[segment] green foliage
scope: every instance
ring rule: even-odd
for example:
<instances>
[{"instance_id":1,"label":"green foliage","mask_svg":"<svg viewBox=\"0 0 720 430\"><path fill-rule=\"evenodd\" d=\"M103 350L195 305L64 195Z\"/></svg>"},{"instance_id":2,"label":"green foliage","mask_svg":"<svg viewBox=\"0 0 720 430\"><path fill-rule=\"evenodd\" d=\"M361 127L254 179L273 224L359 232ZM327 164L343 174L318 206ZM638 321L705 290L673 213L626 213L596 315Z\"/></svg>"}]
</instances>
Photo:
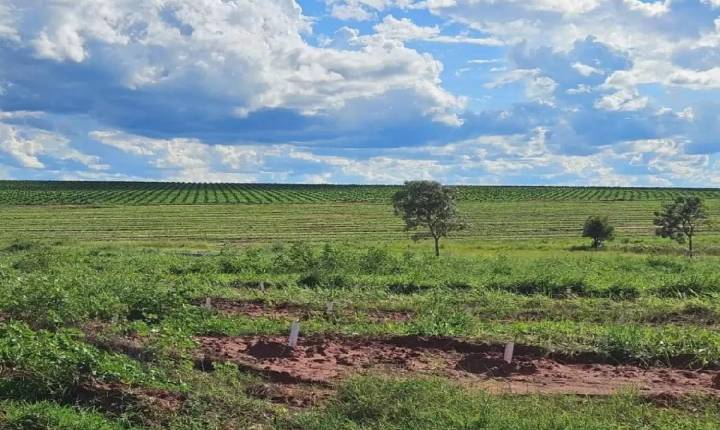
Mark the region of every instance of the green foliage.
<instances>
[{"instance_id":1,"label":"green foliage","mask_svg":"<svg viewBox=\"0 0 720 430\"><path fill-rule=\"evenodd\" d=\"M682 197L675 198L675 201L665 204L661 211L655 212L655 218L654 223L657 227L656 231L656 235L666 238L672 239L682 244L688 241L688 253L692 258L693 252L693 239L698 230L707 216L702 200L696 196Z\"/></svg>"},{"instance_id":2,"label":"green foliage","mask_svg":"<svg viewBox=\"0 0 720 430\"><path fill-rule=\"evenodd\" d=\"M597 249L602 247L604 241L610 241L614 239L614 227L611 225L607 216L590 216L585 222L582 235L584 237L592 238L592 248Z\"/></svg>"},{"instance_id":3,"label":"green foliage","mask_svg":"<svg viewBox=\"0 0 720 430\"><path fill-rule=\"evenodd\" d=\"M456 306L436 299L432 305L425 308L421 315L411 321L408 325L408 333L423 336L462 336L475 332L476 322L467 312Z\"/></svg>"},{"instance_id":4,"label":"green foliage","mask_svg":"<svg viewBox=\"0 0 720 430\"><path fill-rule=\"evenodd\" d=\"M119 421L112 420L96 412L79 409L50 402L27 403L21 402L1 402L0 407L0 428L7 430L134 430L140 430Z\"/></svg>"},{"instance_id":5,"label":"green foliage","mask_svg":"<svg viewBox=\"0 0 720 430\"><path fill-rule=\"evenodd\" d=\"M648 429L659 430L708 430L717 428L717 409L709 401L705 403L706 413L695 413L653 406L632 395L627 394L604 399L590 399L573 396L496 396L481 392L464 390L458 386L444 381L423 379L389 380L374 378L356 378L344 384L334 401L321 410L306 412L290 419L290 423L280 428L311 430L455 430L478 429L511 430L555 430L559 429L590 430Z\"/></svg>"},{"instance_id":6,"label":"green foliage","mask_svg":"<svg viewBox=\"0 0 720 430\"><path fill-rule=\"evenodd\" d=\"M365 202L381 203L389 200L400 187L380 185L316 185L211 183L132 182L68 181L0 181L0 200L6 204L19 205L184 205L198 204L205 205L238 204L320 203ZM589 187L539 186L456 186L459 199L463 201L495 201L499 202L536 201L655 201L693 193L708 199L720 197L720 191L715 189Z\"/></svg>"},{"instance_id":7,"label":"green foliage","mask_svg":"<svg viewBox=\"0 0 720 430\"><path fill-rule=\"evenodd\" d=\"M14 262L12 266L15 269L26 273L48 271L53 263L55 257L50 246L43 244L34 244L30 246L25 246L13 247L11 244L12 252L26 251L21 257Z\"/></svg>"},{"instance_id":8,"label":"green foliage","mask_svg":"<svg viewBox=\"0 0 720 430\"><path fill-rule=\"evenodd\" d=\"M439 238L447 237L449 233L465 228L465 224L460 220L457 212L455 191L448 187L443 187L440 183L432 181L408 181L393 197L393 203L395 214L402 217L406 230L415 230L419 227L428 229L428 232L419 232L414 234L413 239L433 238L435 242L435 254L439 257Z\"/></svg>"},{"instance_id":9,"label":"green foliage","mask_svg":"<svg viewBox=\"0 0 720 430\"><path fill-rule=\"evenodd\" d=\"M6 369L5 380L21 381L21 384L7 385L17 391L15 395L30 399L41 399L45 397L60 398L73 394L82 383L94 378L109 380L141 381L150 382L153 378L146 374L135 364L126 357L102 352L83 341L83 336L76 330L65 329L55 332L42 330L34 331L24 324L15 322L0 324L0 364Z\"/></svg>"}]
</instances>

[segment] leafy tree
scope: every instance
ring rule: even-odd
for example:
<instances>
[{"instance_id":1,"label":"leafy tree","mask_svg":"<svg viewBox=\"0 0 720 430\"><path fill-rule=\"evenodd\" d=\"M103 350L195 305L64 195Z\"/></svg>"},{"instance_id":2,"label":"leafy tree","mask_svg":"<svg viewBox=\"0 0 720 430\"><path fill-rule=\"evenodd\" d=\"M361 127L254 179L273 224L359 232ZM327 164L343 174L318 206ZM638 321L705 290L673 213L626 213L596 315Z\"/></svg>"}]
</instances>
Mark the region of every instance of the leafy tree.
<instances>
[{"instance_id":1,"label":"leafy tree","mask_svg":"<svg viewBox=\"0 0 720 430\"><path fill-rule=\"evenodd\" d=\"M688 196L686 197L678 197L675 201L664 204L661 211L655 212L654 226L657 226L656 231L656 235L674 240L681 244L688 242L688 256L693 257L693 239L699 227L707 217L704 209L702 200L696 196Z\"/></svg>"},{"instance_id":2,"label":"leafy tree","mask_svg":"<svg viewBox=\"0 0 720 430\"><path fill-rule=\"evenodd\" d=\"M446 187L435 181L410 181L405 183L403 188L393 196L393 202L395 214L402 217L405 223L406 230L414 230L420 227L425 227L429 231L415 233L412 239L417 240L433 237L435 244L435 255L440 256L439 241L441 237L446 237L449 233L465 228L465 223L460 220L457 211L455 193L452 188Z\"/></svg>"},{"instance_id":3,"label":"leafy tree","mask_svg":"<svg viewBox=\"0 0 720 430\"><path fill-rule=\"evenodd\" d=\"M604 241L609 241L614 239L614 227L610 224L607 216L590 216L585 222L582 235L584 237L592 238L592 248L597 249L601 247Z\"/></svg>"}]
</instances>

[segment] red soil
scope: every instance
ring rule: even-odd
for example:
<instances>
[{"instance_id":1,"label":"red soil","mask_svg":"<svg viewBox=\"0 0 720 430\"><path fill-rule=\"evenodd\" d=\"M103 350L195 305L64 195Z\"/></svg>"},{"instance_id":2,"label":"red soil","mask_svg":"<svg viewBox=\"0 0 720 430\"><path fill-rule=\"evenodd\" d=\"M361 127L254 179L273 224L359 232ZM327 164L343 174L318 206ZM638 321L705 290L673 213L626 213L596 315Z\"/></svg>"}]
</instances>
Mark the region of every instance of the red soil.
<instances>
[{"instance_id":1,"label":"red soil","mask_svg":"<svg viewBox=\"0 0 720 430\"><path fill-rule=\"evenodd\" d=\"M84 384L78 393L78 400L88 403L107 411L117 413L122 413L131 405L158 408L165 411L175 411L180 409L185 399L183 395L163 390L140 387L131 387L127 385L119 383L108 383L97 381L91 381Z\"/></svg>"},{"instance_id":2,"label":"red soil","mask_svg":"<svg viewBox=\"0 0 720 430\"><path fill-rule=\"evenodd\" d=\"M476 344L445 338L400 337L383 339L347 338L336 336L302 338L297 348L292 349L285 345L286 339L278 337L198 337L202 361L209 364L213 361L234 362L244 369L262 374L272 381L287 384L306 383L328 385L345 377L370 370L400 375L420 374L445 376L482 387L492 392L533 393L560 393L590 395L610 395L625 387L635 387L643 395L676 397L692 393L705 394L720 397L719 377L717 372L684 370L669 368L642 368L637 366L606 364L591 355L570 360L548 358L539 349L517 346L513 362L510 366L502 360L502 347Z\"/></svg>"}]
</instances>

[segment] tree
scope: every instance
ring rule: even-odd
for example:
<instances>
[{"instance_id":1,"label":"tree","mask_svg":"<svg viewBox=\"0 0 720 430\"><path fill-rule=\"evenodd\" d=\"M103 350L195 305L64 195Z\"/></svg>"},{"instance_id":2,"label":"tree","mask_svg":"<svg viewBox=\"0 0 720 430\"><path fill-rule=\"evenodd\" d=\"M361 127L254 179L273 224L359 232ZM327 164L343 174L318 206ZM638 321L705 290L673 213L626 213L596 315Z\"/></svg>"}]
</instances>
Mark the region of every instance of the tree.
<instances>
[{"instance_id":1,"label":"tree","mask_svg":"<svg viewBox=\"0 0 720 430\"><path fill-rule=\"evenodd\" d=\"M675 201L664 204L661 211L655 212L654 226L657 226L656 231L656 235L666 238L672 239L681 244L688 242L688 256L693 257L693 239L699 227L707 217L704 209L702 200L698 197L694 196L685 196L683 197L678 197Z\"/></svg>"},{"instance_id":2,"label":"tree","mask_svg":"<svg viewBox=\"0 0 720 430\"><path fill-rule=\"evenodd\" d=\"M465 228L465 223L460 220L456 207L455 191L451 188L445 187L434 181L406 181L404 187L393 196L393 203L395 214L402 217L407 231L423 227L427 228L428 232L419 232L413 235L414 241L426 238L433 238L435 243L435 255L440 256L439 241L441 237L446 237L449 233Z\"/></svg>"},{"instance_id":3,"label":"tree","mask_svg":"<svg viewBox=\"0 0 720 430\"><path fill-rule=\"evenodd\" d=\"M607 216L591 216L585 221L582 236L592 238L592 248L597 249L601 247L604 241L610 241L614 239L614 227L610 225L609 221Z\"/></svg>"}]
</instances>

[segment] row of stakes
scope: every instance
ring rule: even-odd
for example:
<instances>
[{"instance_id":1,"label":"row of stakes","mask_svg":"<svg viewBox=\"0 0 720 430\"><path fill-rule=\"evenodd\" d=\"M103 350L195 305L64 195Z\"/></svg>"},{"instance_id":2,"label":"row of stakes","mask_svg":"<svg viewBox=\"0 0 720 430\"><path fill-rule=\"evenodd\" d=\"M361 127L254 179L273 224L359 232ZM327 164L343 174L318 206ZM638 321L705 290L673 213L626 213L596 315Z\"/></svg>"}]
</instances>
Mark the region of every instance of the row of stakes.
<instances>
[{"instance_id":1,"label":"row of stakes","mask_svg":"<svg viewBox=\"0 0 720 430\"><path fill-rule=\"evenodd\" d=\"M299 320L294 320L291 325L288 340L288 346L295 348L298 342L300 330L300 324ZM510 365L512 362L514 351L514 342L509 342L505 344L504 357L504 361ZM333 313L334 309L334 302L326 302L326 313L329 314ZM210 297L205 298L205 309L212 310L212 301Z\"/></svg>"}]
</instances>

